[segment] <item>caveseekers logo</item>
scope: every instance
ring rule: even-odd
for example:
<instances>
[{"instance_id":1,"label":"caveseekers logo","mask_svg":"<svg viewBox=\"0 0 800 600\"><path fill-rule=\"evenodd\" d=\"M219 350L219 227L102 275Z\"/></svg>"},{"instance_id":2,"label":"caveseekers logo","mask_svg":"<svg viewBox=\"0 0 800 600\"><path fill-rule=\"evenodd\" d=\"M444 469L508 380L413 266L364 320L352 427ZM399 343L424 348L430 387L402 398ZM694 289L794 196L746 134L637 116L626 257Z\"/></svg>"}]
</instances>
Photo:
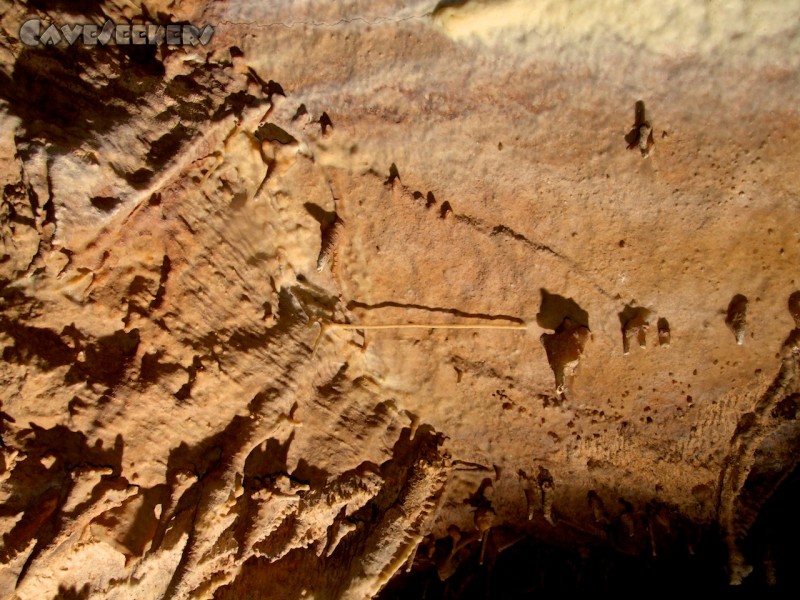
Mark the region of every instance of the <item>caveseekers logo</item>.
<instances>
[{"instance_id":1,"label":"caveseekers logo","mask_svg":"<svg viewBox=\"0 0 800 600\"><path fill-rule=\"evenodd\" d=\"M87 46L107 45L112 42L118 45L153 45L186 46L207 45L213 37L214 29L211 25L206 25L202 28L189 24L170 24L166 25L142 24L116 24L109 20L101 26L94 24L64 24L59 27L52 23L46 23L37 18L32 18L23 23L19 31L20 41L27 46L55 46L62 44L72 45L78 40Z\"/></svg>"}]
</instances>

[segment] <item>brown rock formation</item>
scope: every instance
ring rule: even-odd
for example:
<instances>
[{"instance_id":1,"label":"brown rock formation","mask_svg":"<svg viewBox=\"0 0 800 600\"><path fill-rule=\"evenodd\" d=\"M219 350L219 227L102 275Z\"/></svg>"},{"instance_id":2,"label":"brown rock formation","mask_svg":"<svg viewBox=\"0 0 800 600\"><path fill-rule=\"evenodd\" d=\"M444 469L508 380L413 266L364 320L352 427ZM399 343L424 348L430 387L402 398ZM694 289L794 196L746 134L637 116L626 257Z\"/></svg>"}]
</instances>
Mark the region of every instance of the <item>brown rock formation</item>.
<instances>
[{"instance_id":1,"label":"brown rock formation","mask_svg":"<svg viewBox=\"0 0 800 600\"><path fill-rule=\"evenodd\" d=\"M800 240L798 212L800 13L794 4L736 0L721 7L684 0L653 3L506 0L297 2L13 1L0 10L0 379L0 596L11 598L210 598L525 597L543 590L672 584L800 587L796 567L800 378ZM117 23L213 25L208 45L85 45L67 25ZM33 17L56 26L61 44L23 45L19 27Z\"/></svg>"}]
</instances>

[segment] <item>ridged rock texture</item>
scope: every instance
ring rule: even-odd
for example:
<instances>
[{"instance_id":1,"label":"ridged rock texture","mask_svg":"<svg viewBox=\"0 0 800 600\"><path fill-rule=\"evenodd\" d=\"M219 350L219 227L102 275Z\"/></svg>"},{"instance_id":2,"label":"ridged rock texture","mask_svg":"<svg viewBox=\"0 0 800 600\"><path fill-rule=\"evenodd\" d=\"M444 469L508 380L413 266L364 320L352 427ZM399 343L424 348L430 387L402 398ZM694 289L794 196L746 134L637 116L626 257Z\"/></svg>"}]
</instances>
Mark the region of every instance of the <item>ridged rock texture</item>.
<instances>
[{"instance_id":1,"label":"ridged rock texture","mask_svg":"<svg viewBox=\"0 0 800 600\"><path fill-rule=\"evenodd\" d=\"M0 9L0 435L0 598L69 598L524 598L542 591L595 590L603 586L799 587L800 408L800 6L788 1L411 0L8 1ZM18 29L32 16L48 23L189 23L216 28L206 46L23 46Z\"/></svg>"}]
</instances>

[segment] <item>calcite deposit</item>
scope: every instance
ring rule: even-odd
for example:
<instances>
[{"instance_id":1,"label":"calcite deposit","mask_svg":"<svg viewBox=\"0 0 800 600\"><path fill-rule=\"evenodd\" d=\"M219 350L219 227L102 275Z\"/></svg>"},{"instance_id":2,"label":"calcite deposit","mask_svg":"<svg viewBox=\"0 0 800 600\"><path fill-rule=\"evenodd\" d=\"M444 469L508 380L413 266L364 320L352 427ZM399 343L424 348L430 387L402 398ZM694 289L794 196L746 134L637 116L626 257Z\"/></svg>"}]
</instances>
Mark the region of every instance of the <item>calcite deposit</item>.
<instances>
[{"instance_id":1,"label":"calcite deposit","mask_svg":"<svg viewBox=\"0 0 800 600\"><path fill-rule=\"evenodd\" d=\"M800 327L800 6L790 1L397 0L9 1L0 8L0 456L0 597L23 600L49 598L522 598L543 592L636 587L799 587ZM133 43L144 25L165 28L164 40ZM33 18L41 24L38 45L19 32ZM78 24L110 37L87 44Z\"/></svg>"}]
</instances>

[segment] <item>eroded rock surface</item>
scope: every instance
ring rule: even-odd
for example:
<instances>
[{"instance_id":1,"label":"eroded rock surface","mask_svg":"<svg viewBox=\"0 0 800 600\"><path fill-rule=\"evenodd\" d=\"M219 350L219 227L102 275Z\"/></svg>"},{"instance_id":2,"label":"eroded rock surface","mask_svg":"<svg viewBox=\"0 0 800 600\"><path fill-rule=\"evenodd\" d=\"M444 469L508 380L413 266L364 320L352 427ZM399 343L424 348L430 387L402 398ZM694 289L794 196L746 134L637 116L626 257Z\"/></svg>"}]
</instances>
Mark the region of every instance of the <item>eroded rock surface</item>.
<instances>
[{"instance_id":1,"label":"eroded rock surface","mask_svg":"<svg viewBox=\"0 0 800 600\"><path fill-rule=\"evenodd\" d=\"M188 2L8 2L0 14L0 379L0 595L10 598L217 598L516 597L537 592L647 582L800 586L796 568L800 383L800 239L798 213L800 14L794 4L739 0L720 5L674 0L658 4L498 1ZM216 28L208 46L23 46L20 24L34 16L50 23L192 23Z\"/></svg>"}]
</instances>

